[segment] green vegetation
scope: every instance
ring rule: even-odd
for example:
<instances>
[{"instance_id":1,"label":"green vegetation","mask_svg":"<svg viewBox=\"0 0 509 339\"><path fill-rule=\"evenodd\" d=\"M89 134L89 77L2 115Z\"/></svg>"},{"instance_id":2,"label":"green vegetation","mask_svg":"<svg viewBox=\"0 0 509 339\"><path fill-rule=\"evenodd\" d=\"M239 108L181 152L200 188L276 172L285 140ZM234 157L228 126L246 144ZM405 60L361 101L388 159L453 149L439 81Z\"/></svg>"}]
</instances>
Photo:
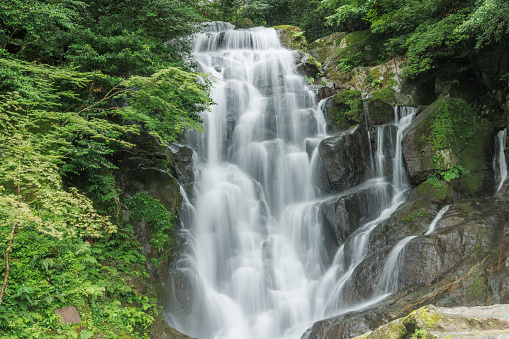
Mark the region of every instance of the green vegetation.
<instances>
[{"instance_id":1,"label":"green vegetation","mask_svg":"<svg viewBox=\"0 0 509 339\"><path fill-rule=\"evenodd\" d=\"M173 225L176 215L174 215L165 208L161 203L144 192L138 192L136 195L126 201L126 203L134 217L152 225L153 234L149 242L159 251L165 250L167 255L171 253Z\"/></svg>"},{"instance_id":2,"label":"green vegetation","mask_svg":"<svg viewBox=\"0 0 509 339\"><path fill-rule=\"evenodd\" d=\"M9 338L76 337L146 337L148 329L159 309L155 300L138 293L126 281L133 277L147 277L145 261L131 225L122 223L119 213L122 203L115 179L117 169L113 154L133 147L131 136L143 130L153 135L163 144L173 141L186 128L201 130L200 112L207 109L212 102L207 93L211 83L204 77L192 72L189 65L184 62L190 51L189 34L197 31L197 24L208 7L175 0L141 1L62 1L9 0L2 2L0 14L0 235L0 271L6 282L0 296L0 334ZM155 200L141 193L128 202L134 217L150 223L154 229L151 244L158 250L170 246L174 216ZM75 305L83 322L76 326L60 324L54 309Z\"/></svg>"},{"instance_id":3,"label":"green vegetation","mask_svg":"<svg viewBox=\"0 0 509 339\"><path fill-rule=\"evenodd\" d=\"M340 130L344 130L349 128L362 122L362 97L360 92L355 90L343 90L333 97L333 108L328 111L329 117Z\"/></svg>"}]
</instances>

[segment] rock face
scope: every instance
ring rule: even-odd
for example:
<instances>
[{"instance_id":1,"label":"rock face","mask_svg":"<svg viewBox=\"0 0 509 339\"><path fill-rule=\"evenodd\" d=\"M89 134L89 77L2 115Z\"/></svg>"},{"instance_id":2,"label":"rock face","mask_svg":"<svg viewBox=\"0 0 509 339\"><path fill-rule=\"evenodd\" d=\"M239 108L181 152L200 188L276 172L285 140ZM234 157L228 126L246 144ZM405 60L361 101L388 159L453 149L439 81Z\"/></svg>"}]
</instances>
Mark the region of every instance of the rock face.
<instances>
[{"instance_id":1,"label":"rock face","mask_svg":"<svg viewBox=\"0 0 509 339\"><path fill-rule=\"evenodd\" d=\"M116 180L121 193L121 202L132 197L139 192L144 192L156 199L172 213L176 213L182 202L182 198L177 178L189 184L183 188L191 191L194 174L192 166L193 150L181 145L173 144L168 147L164 147L152 136L142 131L139 135L133 135L129 141L136 146L124 151L116 153L115 163L118 167ZM160 301L165 297L166 289L168 261L166 254L158 251L150 243L154 231L149 223L142 220L138 220L129 215L129 209L123 204L122 221L133 225L135 238L142 245L142 253L146 258L146 266L151 278L149 282L144 278L136 279L137 277L130 276L126 277L130 285L139 292L152 298L158 297ZM168 326L161 310L149 328L150 338L181 339L190 338ZM158 259L159 265L154 265L151 259Z\"/></svg>"},{"instance_id":2,"label":"rock face","mask_svg":"<svg viewBox=\"0 0 509 339\"><path fill-rule=\"evenodd\" d=\"M495 303L507 303L509 299L509 277L507 249L509 245L509 208L505 200L483 199L475 199L453 204L436 226L434 233L424 236L427 228L440 206L434 206L434 198L417 198L410 196L416 202L408 201L391 217L377 227L370 239L370 254L353 274L349 288L345 290L345 304L356 304L363 301L374 300L379 278L389 252L400 240L409 235L419 235L408 243L398 264L401 268L398 277L398 292L380 303L373 305L361 312L352 312L315 323L308 332L309 338L350 338L364 333L367 328L374 329L384 322L406 315L412 310L428 304L451 307L461 306L489 305Z\"/></svg>"},{"instance_id":3,"label":"rock face","mask_svg":"<svg viewBox=\"0 0 509 339\"><path fill-rule=\"evenodd\" d=\"M436 307L429 305L414 311L404 318L395 320L372 331L354 338L358 339L393 338L395 339L411 337L420 338L435 338L439 339L458 338L505 338L509 337L509 305L497 305L481 307L464 307L448 308Z\"/></svg>"},{"instance_id":4,"label":"rock face","mask_svg":"<svg viewBox=\"0 0 509 339\"><path fill-rule=\"evenodd\" d=\"M340 135L322 140L319 146L319 152L330 186L334 190L339 192L352 187L368 179L371 173L369 150L369 141L366 129L362 126L357 126L347 131Z\"/></svg>"},{"instance_id":5,"label":"rock face","mask_svg":"<svg viewBox=\"0 0 509 339\"><path fill-rule=\"evenodd\" d=\"M487 120L477 118L469 104L460 99L450 98L438 100L421 113L408 130L403 142L403 151L412 184L417 185L427 180L430 175L437 175L438 179L444 179L452 184L455 191L468 196L479 193L487 195L492 193L493 179L492 169L494 128ZM462 178L451 182L452 179L457 179Z\"/></svg>"},{"instance_id":6,"label":"rock face","mask_svg":"<svg viewBox=\"0 0 509 339\"><path fill-rule=\"evenodd\" d=\"M367 183L345 191L338 195L330 198L320 204L320 210L322 215L324 227L327 233L333 235L333 240L336 245L344 243L350 235L362 225L380 213L380 206L383 206L383 191L387 187L371 186Z\"/></svg>"},{"instance_id":7,"label":"rock face","mask_svg":"<svg viewBox=\"0 0 509 339\"><path fill-rule=\"evenodd\" d=\"M293 49L303 51L307 51L307 42L303 32L299 27L288 25L280 25L272 27L278 31L281 43L283 46L289 49Z\"/></svg>"}]
</instances>

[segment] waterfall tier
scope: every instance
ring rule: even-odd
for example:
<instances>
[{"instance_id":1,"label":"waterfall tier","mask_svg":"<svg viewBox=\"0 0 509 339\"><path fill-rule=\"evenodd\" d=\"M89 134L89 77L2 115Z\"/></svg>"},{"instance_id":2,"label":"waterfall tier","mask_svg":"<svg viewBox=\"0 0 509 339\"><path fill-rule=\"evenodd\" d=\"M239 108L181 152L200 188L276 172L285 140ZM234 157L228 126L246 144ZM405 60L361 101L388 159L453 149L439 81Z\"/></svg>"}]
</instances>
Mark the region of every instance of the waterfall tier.
<instances>
[{"instance_id":1,"label":"waterfall tier","mask_svg":"<svg viewBox=\"0 0 509 339\"><path fill-rule=\"evenodd\" d=\"M335 248L330 260L326 260L328 250L324 244L323 204L333 198L341 198L347 191L331 196L322 196L322 190L317 188L316 178L323 174L318 146L326 136L322 102L317 103L304 78L295 72L294 61L297 53L281 47L275 30L264 28L237 31L227 24L212 23L206 34L198 35L194 41L194 57L201 72L209 74L216 80L211 93L216 105L203 115L205 134L191 132L186 135L187 144L195 151L195 182L192 197L185 200L181 213L187 245L178 262L178 272L172 272L171 286L185 286L187 291L166 313L168 321L180 331L197 338L265 339L270 338L299 338L312 323L327 316L362 307L367 303L345 302L343 296L353 272L369 253L369 234L380 222L387 219L403 201L403 193L409 186L401 150L402 132L410 123L416 111L410 108L395 108L395 124L378 127L376 153L373 158L371 179L350 189L349 193L367 190L376 196L376 217L353 233L346 242ZM181 312L176 308L185 301L186 312ZM381 299L377 295L368 304Z\"/></svg>"}]
</instances>

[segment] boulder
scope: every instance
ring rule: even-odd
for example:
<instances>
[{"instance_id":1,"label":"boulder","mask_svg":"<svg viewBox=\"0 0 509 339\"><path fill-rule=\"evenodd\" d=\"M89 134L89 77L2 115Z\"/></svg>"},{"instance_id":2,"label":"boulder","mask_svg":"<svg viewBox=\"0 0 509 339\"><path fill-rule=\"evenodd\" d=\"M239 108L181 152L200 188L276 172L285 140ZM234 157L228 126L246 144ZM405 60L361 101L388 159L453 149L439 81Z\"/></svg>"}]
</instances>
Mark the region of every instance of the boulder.
<instances>
[{"instance_id":1,"label":"boulder","mask_svg":"<svg viewBox=\"0 0 509 339\"><path fill-rule=\"evenodd\" d=\"M371 94L371 97L366 99L366 107L368 111L369 119L371 124L376 125L381 125L390 123L394 122L394 110L393 105L397 105L396 92L390 89L382 89L376 91Z\"/></svg>"},{"instance_id":2,"label":"boulder","mask_svg":"<svg viewBox=\"0 0 509 339\"><path fill-rule=\"evenodd\" d=\"M494 131L493 125L486 119L478 118L469 104L463 100L455 98L440 98L422 112L407 130L402 147L412 185L417 185L427 180L431 176L435 176L437 180L443 179L454 188L455 192L467 196L491 194L494 188L492 168Z\"/></svg>"},{"instance_id":3,"label":"boulder","mask_svg":"<svg viewBox=\"0 0 509 339\"><path fill-rule=\"evenodd\" d=\"M330 187L335 191L341 191L350 188L363 182L369 178L371 174L370 158L369 151L369 141L368 134L364 126L357 126L337 136L322 140L319 146L319 153Z\"/></svg>"},{"instance_id":4,"label":"boulder","mask_svg":"<svg viewBox=\"0 0 509 339\"><path fill-rule=\"evenodd\" d=\"M246 29L250 28L255 27L255 25L251 19L247 18L243 18L233 23L236 27L238 29Z\"/></svg>"},{"instance_id":5,"label":"boulder","mask_svg":"<svg viewBox=\"0 0 509 339\"><path fill-rule=\"evenodd\" d=\"M300 50L298 51L307 52L307 42L303 31L299 27L288 25L280 25L272 27L278 32L282 46L289 49Z\"/></svg>"},{"instance_id":6,"label":"boulder","mask_svg":"<svg viewBox=\"0 0 509 339\"><path fill-rule=\"evenodd\" d=\"M509 336L509 305L496 305L490 306L446 308L429 305L412 312L406 317L395 320L376 329L355 338L356 339L395 338L405 338L409 337L422 338L435 338L440 339L453 338L504 338Z\"/></svg>"},{"instance_id":7,"label":"boulder","mask_svg":"<svg viewBox=\"0 0 509 339\"><path fill-rule=\"evenodd\" d=\"M65 307L53 310L58 316L59 314L59 321L61 324L80 323L81 319L78 313L76 308L73 306L69 306L71 307Z\"/></svg>"},{"instance_id":8,"label":"boulder","mask_svg":"<svg viewBox=\"0 0 509 339\"><path fill-rule=\"evenodd\" d=\"M354 90L344 90L335 95L332 100L332 107L326 111L326 117L328 121L328 126L329 132L333 132L344 131L365 121L364 114L362 97L361 92Z\"/></svg>"}]
</instances>

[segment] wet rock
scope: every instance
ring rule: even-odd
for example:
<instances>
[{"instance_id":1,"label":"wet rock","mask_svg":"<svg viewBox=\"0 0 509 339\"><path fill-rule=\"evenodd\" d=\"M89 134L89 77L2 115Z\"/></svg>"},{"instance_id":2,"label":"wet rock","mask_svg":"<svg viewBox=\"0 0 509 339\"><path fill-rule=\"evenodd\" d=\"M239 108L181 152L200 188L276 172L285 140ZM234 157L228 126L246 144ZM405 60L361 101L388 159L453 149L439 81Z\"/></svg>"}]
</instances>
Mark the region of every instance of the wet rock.
<instances>
[{"instance_id":1,"label":"wet rock","mask_svg":"<svg viewBox=\"0 0 509 339\"><path fill-rule=\"evenodd\" d=\"M364 181L369 178L371 172L369 150L369 141L366 129L362 126L357 126L340 135L322 140L319 146L319 152L324 169L327 175L328 181L333 190L340 191L350 188Z\"/></svg>"},{"instance_id":2,"label":"wet rock","mask_svg":"<svg viewBox=\"0 0 509 339\"><path fill-rule=\"evenodd\" d=\"M326 113L327 119L330 124L330 132L337 132L346 130L365 121L364 116L361 92L354 90L346 90L340 92L333 97L332 102L332 106Z\"/></svg>"},{"instance_id":3,"label":"wet rock","mask_svg":"<svg viewBox=\"0 0 509 339\"><path fill-rule=\"evenodd\" d=\"M307 42L303 31L299 27L288 25L280 25L272 27L277 30L281 43L285 48L303 51L307 51Z\"/></svg>"},{"instance_id":4,"label":"wet rock","mask_svg":"<svg viewBox=\"0 0 509 339\"><path fill-rule=\"evenodd\" d=\"M255 27L255 26L252 20L248 18L242 18L234 23L237 29L246 29L250 28Z\"/></svg>"},{"instance_id":5,"label":"wet rock","mask_svg":"<svg viewBox=\"0 0 509 339\"><path fill-rule=\"evenodd\" d=\"M332 197L320 204L320 209L323 219L323 227L329 230L327 233L334 235L334 242L338 245L344 243L351 234L363 224L373 219L375 215L379 214L384 203L384 191L388 189L388 185L384 185L380 186L374 182L372 186L367 182L344 192L338 196Z\"/></svg>"},{"instance_id":6,"label":"wet rock","mask_svg":"<svg viewBox=\"0 0 509 339\"><path fill-rule=\"evenodd\" d=\"M454 204L437 224L433 234L425 236L426 229L440 207L422 201L421 209L416 209L415 202L407 201L393 216L382 223L373 231L370 241L370 253L354 272L349 285L344 291L343 304L355 308L357 303L371 300L381 292L377 290L379 278L389 253L396 243L408 235L419 236L408 243L399 262L398 291L382 302L368 307L365 311L353 312L318 322L308 331L309 338L348 338L360 334L359 328L366 327L373 329L385 322L406 315L411 311L427 304L450 307L459 306L489 305L495 303L506 303L509 299L509 268L507 250L509 246L509 208L503 200L487 199L474 199Z\"/></svg>"},{"instance_id":7,"label":"wet rock","mask_svg":"<svg viewBox=\"0 0 509 339\"><path fill-rule=\"evenodd\" d=\"M193 150L186 146L174 143L167 146L166 156L170 166L175 170L174 176L178 179L178 182L182 185L188 196L192 196L192 187L195 179L193 165Z\"/></svg>"},{"instance_id":8,"label":"wet rock","mask_svg":"<svg viewBox=\"0 0 509 339\"><path fill-rule=\"evenodd\" d=\"M366 107L368 111L369 120L371 124L376 125L381 125L390 123L394 122L394 112L393 105L399 104L396 98L396 92L390 89L383 89L373 92L371 98L366 98Z\"/></svg>"},{"instance_id":9,"label":"wet rock","mask_svg":"<svg viewBox=\"0 0 509 339\"><path fill-rule=\"evenodd\" d=\"M312 78L316 83L320 72L321 65L314 57L307 53L301 52L297 61L296 66L296 70L301 74L309 78Z\"/></svg>"},{"instance_id":10,"label":"wet rock","mask_svg":"<svg viewBox=\"0 0 509 339\"><path fill-rule=\"evenodd\" d=\"M412 185L417 185L425 181L431 175L435 175L439 180L444 179L451 184L456 192L467 196L492 194L493 179L492 166L494 128L488 120L477 118L470 105L461 99L446 98L437 100L419 115L408 129L403 141L402 147Z\"/></svg>"}]
</instances>

